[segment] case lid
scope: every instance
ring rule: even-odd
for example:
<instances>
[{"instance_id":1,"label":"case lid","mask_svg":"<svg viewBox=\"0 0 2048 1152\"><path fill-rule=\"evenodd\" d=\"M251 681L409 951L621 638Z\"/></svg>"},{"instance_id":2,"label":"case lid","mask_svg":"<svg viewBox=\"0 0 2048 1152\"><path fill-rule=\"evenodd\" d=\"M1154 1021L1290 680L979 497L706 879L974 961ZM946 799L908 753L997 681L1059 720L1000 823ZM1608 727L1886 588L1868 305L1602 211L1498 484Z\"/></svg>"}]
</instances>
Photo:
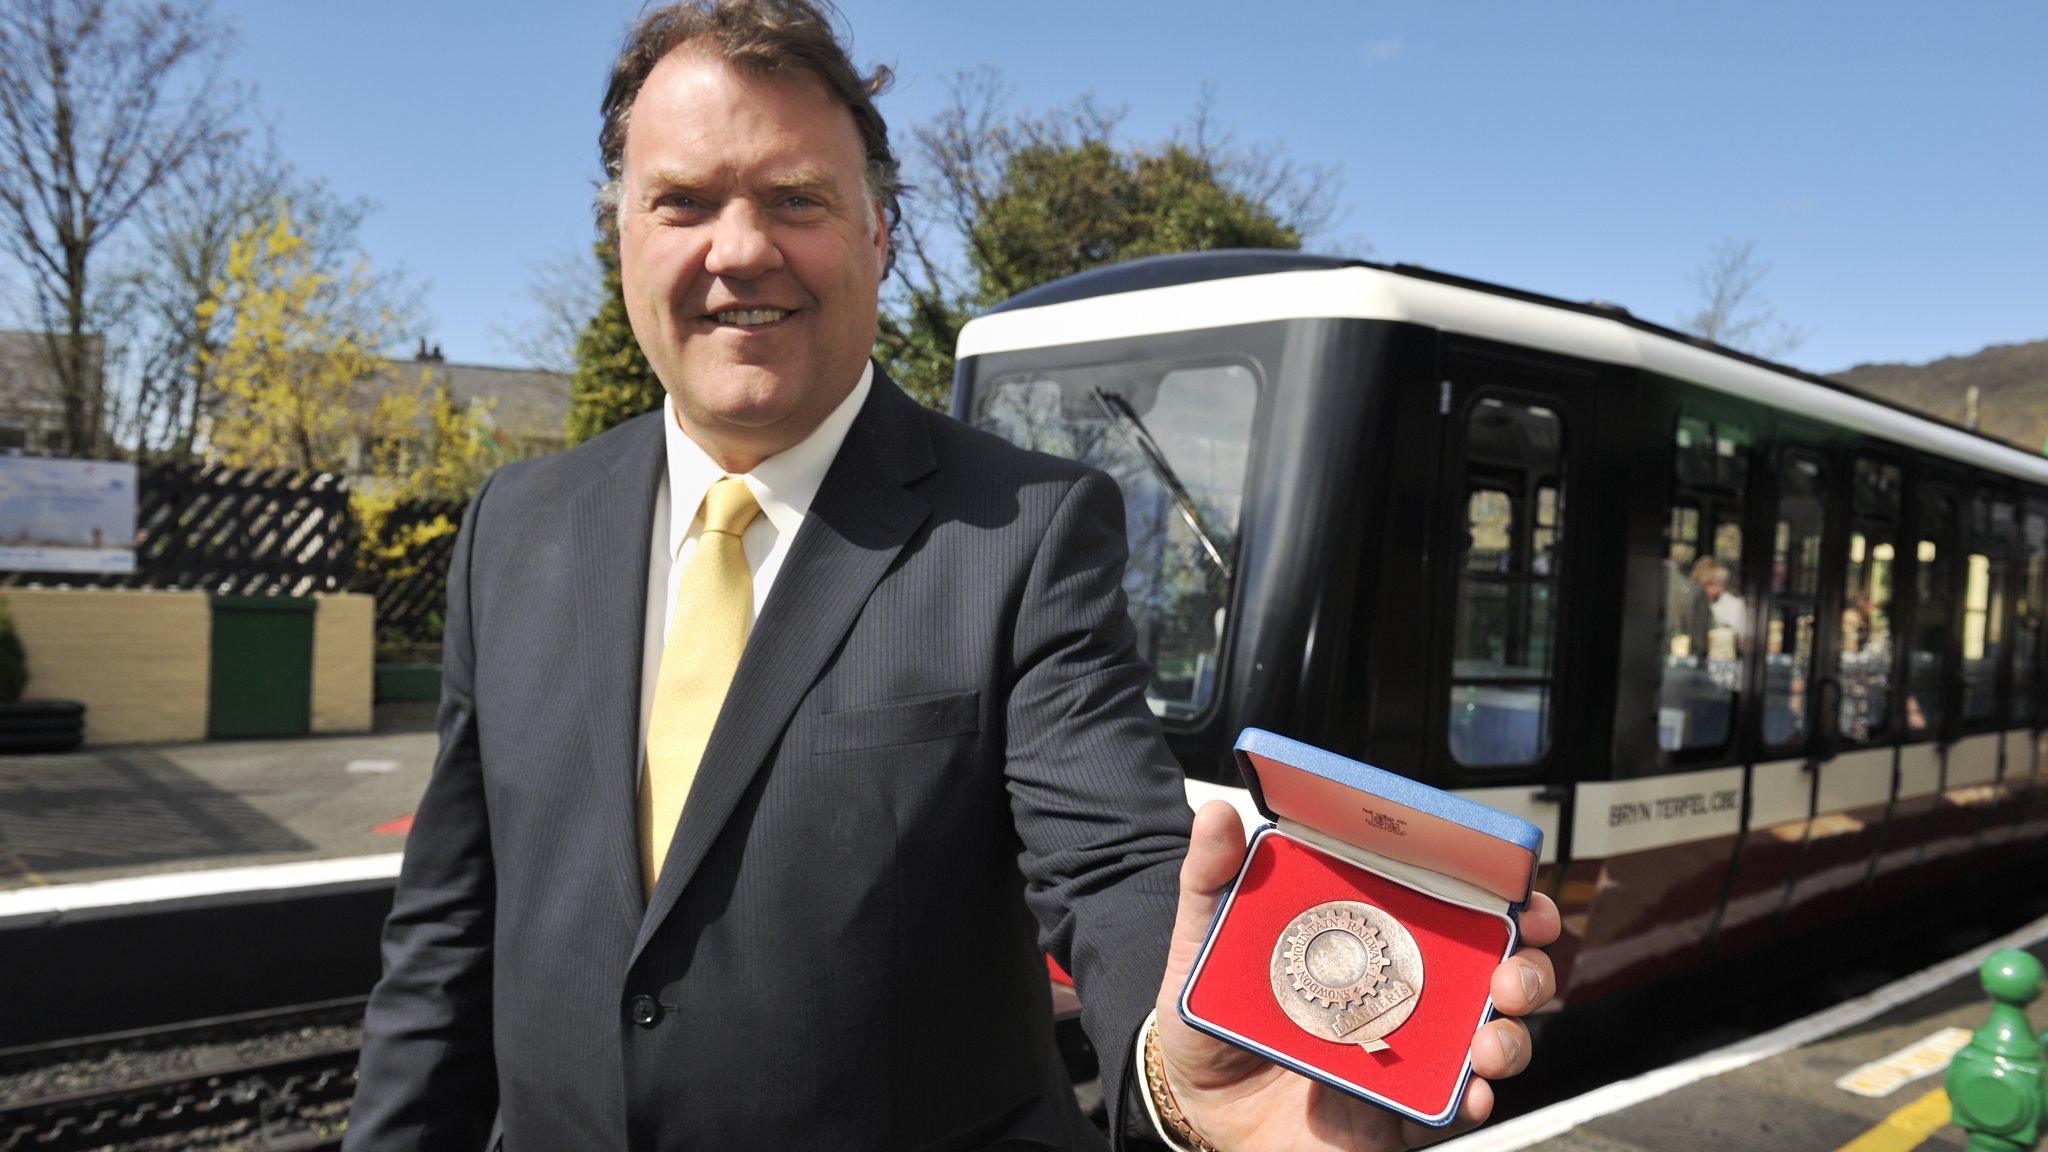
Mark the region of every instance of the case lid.
<instances>
[{"instance_id":1,"label":"case lid","mask_svg":"<svg viewBox=\"0 0 2048 1152\"><path fill-rule=\"evenodd\" d=\"M1247 727L1234 745L1239 768L1260 811L1270 818L1306 826L1360 848L1474 884L1517 906L1528 901L1543 837L1537 825L1476 802L1393 773L1260 729Z\"/></svg>"}]
</instances>

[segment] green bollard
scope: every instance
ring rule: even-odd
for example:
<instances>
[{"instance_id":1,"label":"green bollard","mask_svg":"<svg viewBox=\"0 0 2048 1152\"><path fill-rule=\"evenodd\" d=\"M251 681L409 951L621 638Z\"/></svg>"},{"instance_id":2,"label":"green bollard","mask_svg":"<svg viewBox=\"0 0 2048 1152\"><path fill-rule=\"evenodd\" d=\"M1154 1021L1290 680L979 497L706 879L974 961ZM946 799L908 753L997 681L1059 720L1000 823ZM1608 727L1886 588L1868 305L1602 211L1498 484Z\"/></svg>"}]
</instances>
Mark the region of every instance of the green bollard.
<instances>
[{"instance_id":1,"label":"green bollard","mask_svg":"<svg viewBox=\"0 0 2048 1152\"><path fill-rule=\"evenodd\" d=\"M2048 1053L2031 1029L2024 1008L2039 996L2044 978L2043 965L2029 952L2006 948L1991 954L1981 969L1982 986L1995 1002L1987 1021L1952 1060L1944 1080L1954 1123L1967 1133L1969 1152L2028 1152L2041 1139L2044 1113L2048 1113Z\"/></svg>"}]
</instances>

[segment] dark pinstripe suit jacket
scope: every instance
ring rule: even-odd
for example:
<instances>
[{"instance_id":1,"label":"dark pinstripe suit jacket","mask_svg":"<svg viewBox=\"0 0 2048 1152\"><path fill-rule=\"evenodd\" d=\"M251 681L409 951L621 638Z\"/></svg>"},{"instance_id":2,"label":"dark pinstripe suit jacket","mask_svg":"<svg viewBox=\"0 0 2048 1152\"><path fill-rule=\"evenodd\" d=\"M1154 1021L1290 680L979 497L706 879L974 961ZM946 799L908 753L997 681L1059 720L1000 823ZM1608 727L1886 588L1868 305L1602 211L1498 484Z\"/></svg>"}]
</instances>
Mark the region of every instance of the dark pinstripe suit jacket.
<instances>
[{"instance_id":1,"label":"dark pinstripe suit jacket","mask_svg":"<svg viewBox=\"0 0 2048 1152\"><path fill-rule=\"evenodd\" d=\"M438 760L416 818L384 943L385 973L371 1000L348 1149L478 1148L498 1118L506 1149L902 1149L1092 1144L1051 1044L1043 949L1076 974L1114 1108L1136 1030L1158 986L1188 823L1178 774L1149 713L1120 585L1125 556L1121 501L1111 480L1066 461L1029 453L922 409L879 375L792 548L751 637L652 897L643 904L634 848L638 680L652 503L664 466L660 412L636 419L569 452L499 470L471 502L451 566Z\"/></svg>"}]
</instances>

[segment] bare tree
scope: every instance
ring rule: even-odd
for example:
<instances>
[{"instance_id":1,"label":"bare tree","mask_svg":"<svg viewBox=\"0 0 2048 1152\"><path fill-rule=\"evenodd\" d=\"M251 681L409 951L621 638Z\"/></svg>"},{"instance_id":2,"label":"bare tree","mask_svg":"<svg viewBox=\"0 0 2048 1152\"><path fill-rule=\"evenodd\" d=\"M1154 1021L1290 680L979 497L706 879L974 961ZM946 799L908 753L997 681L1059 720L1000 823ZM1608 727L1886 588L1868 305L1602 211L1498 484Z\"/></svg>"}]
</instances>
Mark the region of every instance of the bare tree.
<instances>
[{"instance_id":1,"label":"bare tree","mask_svg":"<svg viewBox=\"0 0 2048 1152\"><path fill-rule=\"evenodd\" d=\"M120 266L109 280L118 302L106 312L113 353L126 359L108 396L109 428L116 440L140 457L191 455L222 400L213 364L234 321L232 300L221 293L232 241L288 205L309 253L309 266L323 278L321 306L354 331L386 348L420 332L421 293L400 270L370 271L359 241L359 227L374 207L366 200L340 198L320 179L299 176L267 133L261 148L209 151L166 181L138 213Z\"/></svg>"},{"instance_id":2,"label":"bare tree","mask_svg":"<svg viewBox=\"0 0 2048 1152\"><path fill-rule=\"evenodd\" d=\"M231 119L239 93L219 73L232 34L204 0L178 4L145 0L0 0L0 230L6 250L23 266L36 321L46 334L50 363L62 394L66 444L74 455L95 455L107 450L105 376L97 356L104 312L115 296L99 290L94 278L99 250L162 185L200 158L233 145L237 135Z\"/></svg>"},{"instance_id":3,"label":"bare tree","mask_svg":"<svg viewBox=\"0 0 2048 1152\"><path fill-rule=\"evenodd\" d=\"M1358 249L1363 255L1372 249L1362 238L1336 239L1331 231L1345 215L1340 198L1332 193L1342 178L1334 166L1302 164L1286 156L1283 142L1262 141L1248 145L1239 144L1234 130L1216 120L1217 84L1212 80L1203 82L1191 117L1175 131L1173 143L1213 166L1221 183L1295 229L1306 242L1319 242L1339 250Z\"/></svg>"},{"instance_id":4,"label":"bare tree","mask_svg":"<svg viewBox=\"0 0 2048 1152\"><path fill-rule=\"evenodd\" d=\"M532 306L532 316L525 321L500 323L496 331L528 364L560 373L566 378L575 372L577 342L604 302L603 268L589 245L556 252L530 264L524 294Z\"/></svg>"},{"instance_id":5,"label":"bare tree","mask_svg":"<svg viewBox=\"0 0 2048 1152\"><path fill-rule=\"evenodd\" d=\"M965 320L988 306L1053 278L1112 262L1168 252L1220 247L1298 248L1308 240L1322 240L1336 217L1335 170L1294 163L1275 145L1242 146L1215 122L1213 89L1205 89L1191 117L1169 140L1147 143L1122 139L1123 112L1085 95L1044 112L1014 111L1011 88L996 70L986 67L952 76L950 98L933 119L912 129L906 162L912 184L901 231L895 281L888 291L879 342L882 357L897 380L926 403L940 404L950 388L954 342Z\"/></svg>"},{"instance_id":6,"label":"bare tree","mask_svg":"<svg viewBox=\"0 0 2048 1152\"><path fill-rule=\"evenodd\" d=\"M254 153L213 148L170 176L138 214L135 240L113 280L121 305L111 311L118 342L130 359L125 401L109 398L110 430L116 439L133 446L138 456L191 454L209 404L208 366L229 320L205 305L216 298L232 242L268 204L285 194L290 172L272 145Z\"/></svg>"},{"instance_id":7,"label":"bare tree","mask_svg":"<svg viewBox=\"0 0 2048 1152\"><path fill-rule=\"evenodd\" d=\"M1762 292L1761 285L1772 266L1755 256L1756 240L1725 237L1717 242L1707 262L1691 276L1700 296L1699 308L1678 318L1678 327L1707 340L1766 358L1782 358L1809 340L1813 332L1780 319L1774 306Z\"/></svg>"}]
</instances>

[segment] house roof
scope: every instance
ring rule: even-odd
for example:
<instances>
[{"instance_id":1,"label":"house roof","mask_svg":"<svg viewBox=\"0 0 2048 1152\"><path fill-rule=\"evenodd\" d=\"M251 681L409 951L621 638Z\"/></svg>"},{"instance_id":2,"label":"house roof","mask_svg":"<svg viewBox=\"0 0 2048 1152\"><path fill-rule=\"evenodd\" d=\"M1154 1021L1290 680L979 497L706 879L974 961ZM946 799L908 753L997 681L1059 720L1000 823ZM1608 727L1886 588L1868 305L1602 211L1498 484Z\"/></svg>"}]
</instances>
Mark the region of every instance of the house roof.
<instances>
[{"instance_id":1,"label":"house roof","mask_svg":"<svg viewBox=\"0 0 2048 1152\"><path fill-rule=\"evenodd\" d=\"M569 377L550 370L456 363L429 359L393 360L377 382L394 381L417 384L424 372L429 386L445 387L458 406L466 406L478 400L492 400L491 417L498 434L526 439L562 441L566 438L565 425L570 399Z\"/></svg>"},{"instance_id":2,"label":"house roof","mask_svg":"<svg viewBox=\"0 0 2048 1152\"><path fill-rule=\"evenodd\" d=\"M55 373L48 361L43 332L0 329L0 408L11 410L32 409L61 410L61 397ZM94 362L101 356L100 337L89 334L88 340Z\"/></svg>"}]
</instances>

